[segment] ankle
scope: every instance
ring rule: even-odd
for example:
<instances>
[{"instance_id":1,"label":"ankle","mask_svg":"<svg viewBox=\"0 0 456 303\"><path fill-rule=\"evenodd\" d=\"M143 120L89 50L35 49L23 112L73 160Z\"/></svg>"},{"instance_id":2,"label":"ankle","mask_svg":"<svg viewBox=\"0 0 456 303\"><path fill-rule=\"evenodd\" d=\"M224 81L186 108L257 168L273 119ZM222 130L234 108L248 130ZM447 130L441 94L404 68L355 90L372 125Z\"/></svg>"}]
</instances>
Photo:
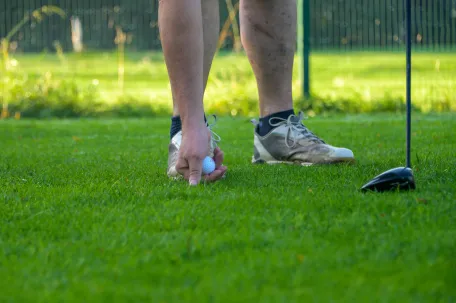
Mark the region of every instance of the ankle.
<instances>
[{"instance_id":1,"label":"ankle","mask_svg":"<svg viewBox=\"0 0 456 303\"><path fill-rule=\"evenodd\" d=\"M259 123L257 127L256 131L260 136L264 136L274 129L275 128L269 124L271 123L269 123L272 118L276 118L287 119L290 115L294 115L295 113L293 109L288 110L274 113L259 119Z\"/></svg>"},{"instance_id":2,"label":"ankle","mask_svg":"<svg viewBox=\"0 0 456 303\"><path fill-rule=\"evenodd\" d=\"M182 128L182 124L181 121L180 116L173 116L171 119L170 136L171 140Z\"/></svg>"},{"instance_id":3,"label":"ankle","mask_svg":"<svg viewBox=\"0 0 456 303\"><path fill-rule=\"evenodd\" d=\"M171 119L170 135L170 139L172 139L178 132L182 130L182 123L181 119L179 115L175 116L174 115ZM204 119L206 123L207 122L206 115L204 115Z\"/></svg>"}]
</instances>

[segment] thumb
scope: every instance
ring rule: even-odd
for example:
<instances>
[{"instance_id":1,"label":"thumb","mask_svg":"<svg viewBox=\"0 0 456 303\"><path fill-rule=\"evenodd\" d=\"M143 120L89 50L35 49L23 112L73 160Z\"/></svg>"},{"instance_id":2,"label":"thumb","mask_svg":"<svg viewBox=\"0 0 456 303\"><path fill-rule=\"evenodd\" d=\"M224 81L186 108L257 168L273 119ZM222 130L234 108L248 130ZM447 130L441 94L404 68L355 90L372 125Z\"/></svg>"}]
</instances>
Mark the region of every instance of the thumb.
<instances>
[{"instance_id":1,"label":"thumb","mask_svg":"<svg viewBox=\"0 0 456 303\"><path fill-rule=\"evenodd\" d=\"M189 165L189 173L190 171L189 178L189 184L192 186L198 185L201 179L202 173L202 164L203 160L201 158L197 157L193 157L188 161Z\"/></svg>"}]
</instances>

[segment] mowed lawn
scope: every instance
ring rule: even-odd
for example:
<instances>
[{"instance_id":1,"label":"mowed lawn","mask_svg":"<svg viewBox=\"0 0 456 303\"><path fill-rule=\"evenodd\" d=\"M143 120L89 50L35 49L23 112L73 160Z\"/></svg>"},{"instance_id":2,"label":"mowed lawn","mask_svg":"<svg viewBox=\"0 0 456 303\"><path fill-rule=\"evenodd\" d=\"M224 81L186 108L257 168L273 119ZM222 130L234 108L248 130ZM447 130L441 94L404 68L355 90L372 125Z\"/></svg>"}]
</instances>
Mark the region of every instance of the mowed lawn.
<instances>
[{"instance_id":1,"label":"mowed lawn","mask_svg":"<svg viewBox=\"0 0 456 303\"><path fill-rule=\"evenodd\" d=\"M413 132L413 163L418 189L410 193L363 194L358 190L362 184L384 170L404 164L404 118L396 115L353 116L309 119L306 124L331 144L353 148L357 161L355 165L308 167L251 165L253 128L247 119L222 117L215 130L221 137L229 173L222 182L191 188L185 183L167 180L166 173L169 118L137 120L15 120L0 121L0 300L6 302L79 302L83 301L130 302L450 302L456 301L456 156L456 114L414 115Z\"/></svg>"}]
</instances>

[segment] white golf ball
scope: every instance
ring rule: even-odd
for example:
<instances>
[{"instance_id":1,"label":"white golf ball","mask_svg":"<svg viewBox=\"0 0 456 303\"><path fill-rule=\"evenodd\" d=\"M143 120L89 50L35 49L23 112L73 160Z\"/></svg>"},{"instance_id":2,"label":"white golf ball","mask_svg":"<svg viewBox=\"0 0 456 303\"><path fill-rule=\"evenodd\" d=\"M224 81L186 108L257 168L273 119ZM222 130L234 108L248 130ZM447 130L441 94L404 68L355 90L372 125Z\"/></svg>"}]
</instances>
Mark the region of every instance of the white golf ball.
<instances>
[{"instance_id":1,"label":"white golf ball","mask_svg":"<svg viewBox=\"0 0 456 303\"><path fill-rule=\"evenodd\" d=\"M202 169L203 174L207 174L206 175L211 173L215 170L216 166L214 160L210 157L208 156L203 160Z\"/></svg>"}]
</instances>

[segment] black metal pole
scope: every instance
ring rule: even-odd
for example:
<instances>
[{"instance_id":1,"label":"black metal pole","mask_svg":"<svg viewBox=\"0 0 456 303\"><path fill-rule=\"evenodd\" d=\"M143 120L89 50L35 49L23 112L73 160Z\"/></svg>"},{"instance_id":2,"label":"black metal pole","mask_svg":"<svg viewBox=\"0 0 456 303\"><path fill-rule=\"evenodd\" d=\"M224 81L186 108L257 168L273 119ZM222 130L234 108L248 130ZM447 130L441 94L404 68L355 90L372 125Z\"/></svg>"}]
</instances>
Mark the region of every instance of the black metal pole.
<instances>
[{"instance_id":1,"label":"black metal pole","mask_svg":"<svg viewBox=\"0 0 456 303\"><path fill-rule=\"evenodd\" d=\"M407 122L406 129L407 133L406 142L406 166L411 169L411 106L411 70L412 66L411 53L412 44L411 25L411 0L405 0L406 2L406 56L406 108Z\"/></svg>"},{"instance_id":2,"label":"black metal pole","mask_svg":"<svg viewBox=\"0 0 456 303\"><path fill-rule=\"evenodd\" d=\"M303 94L304 98L310 98L310 26L311 22L310 17L310 0L303 0L302 11L303 20L302 18L303 33Z\"/></svg>"}]
</instances>

